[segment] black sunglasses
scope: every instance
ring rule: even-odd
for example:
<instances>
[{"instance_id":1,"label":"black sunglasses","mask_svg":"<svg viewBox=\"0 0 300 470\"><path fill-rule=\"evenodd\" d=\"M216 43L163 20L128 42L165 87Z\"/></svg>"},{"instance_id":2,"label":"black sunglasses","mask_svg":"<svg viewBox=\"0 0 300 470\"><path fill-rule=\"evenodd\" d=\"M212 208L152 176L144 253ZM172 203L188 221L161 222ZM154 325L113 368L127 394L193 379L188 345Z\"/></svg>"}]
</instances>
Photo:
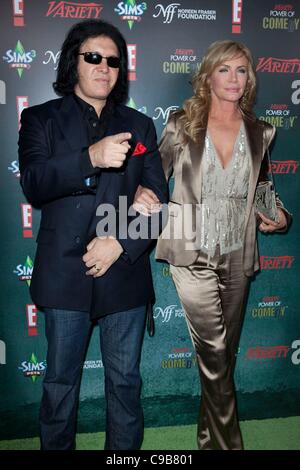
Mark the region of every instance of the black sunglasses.
<instances>
[{"instance_id":1,"label":"black sunglasses","mask_svg":"<svg viewBox=\"0 0 300 470\"><path fill-rule=\"evenodd\" d=\"M102 59L106 59L108 67L113 68L119 68L120 66L120 58L118 57L113 56L105 57L100 54L96 52L83 52L85 53L80 53L77 55L83 55L84 57L84 61L90 64L92 64L96 65L101 63Z\"/></svg>"}]
</instances>

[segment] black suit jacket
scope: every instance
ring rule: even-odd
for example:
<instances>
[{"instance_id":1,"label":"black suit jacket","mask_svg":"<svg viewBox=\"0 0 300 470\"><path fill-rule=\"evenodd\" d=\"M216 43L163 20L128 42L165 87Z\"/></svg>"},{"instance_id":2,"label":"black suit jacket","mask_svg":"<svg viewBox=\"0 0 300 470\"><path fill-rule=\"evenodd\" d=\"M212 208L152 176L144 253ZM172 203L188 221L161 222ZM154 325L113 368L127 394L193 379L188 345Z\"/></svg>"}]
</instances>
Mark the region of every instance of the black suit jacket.
<instances>
[{"instance_id":1,"label":"black suit jacket","mask_svg":"<svg viewBox=\"0 0 300 470\"><path fill-rule=\"evenodd\" d=\"M127 196L129 205L133 202L135 192L139 184L150 187L162 202L167 202L167 186L161 164L161 159L157 147L155 129L151 119L142 114L123 105L116 105L105 135L111 135L127 131L132 133L132 144L142 143L146 150L142 155L134 156L131 150L124 166L120 169L101 170L97 190L91 190L86 185L82 162L82 150L88 146L88 139L79 110L73 95L61 99L53 100L43 104L26 109L22 112L19 142L19 158L22 188L28 200L32 205L41 209L41 221L37 241L37 248L30 290L33 301L40 307L90 311L93 318L103 315L143 305L154 298L148 251L152 242L151 239L119 239L126 253L118 259L105 275L95 280L90 276L86 276L87 269L82 259L89 241L96 236L96 226L101 218L96 216L97 207L103 203L112 205L119 211L119 196ZM126 221L121 222L123 233L135 217L131 217ZM147 222L150 227L153 218L149 218Z\"/></svg>"}]
</instances>

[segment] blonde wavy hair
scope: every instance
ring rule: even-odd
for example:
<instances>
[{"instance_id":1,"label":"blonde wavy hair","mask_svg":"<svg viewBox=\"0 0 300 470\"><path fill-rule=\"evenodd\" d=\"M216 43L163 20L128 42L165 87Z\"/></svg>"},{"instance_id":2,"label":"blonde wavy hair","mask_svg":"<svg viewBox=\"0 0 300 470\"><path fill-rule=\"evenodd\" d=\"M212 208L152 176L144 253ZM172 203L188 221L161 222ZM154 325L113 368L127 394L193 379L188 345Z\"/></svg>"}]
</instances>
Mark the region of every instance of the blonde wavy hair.
<instances>
[{"instance_id":1,"label":"blonde wavy hair","mask_svg":"<svg viewBox=\"0 0 300 470\"><path fill-rule=\"evenodd\" d=\"M251 120L255 120L255 116L252 110L256 92L256 81L255 70L252 55L250 51L244 44L230 40L225 40L212 43L207 50L202 60L199 70L193 78L192 82L194 95L183 103L182 109L178 111L179 119L183 125L184 133L196 142L200 130L206 127L211 103L210 85L209 80L215 68L228 60L239 57L245 56L248 61L248 78L244 93L239 102L239 108L243 116Z\"/></svg>"}]
</instances>

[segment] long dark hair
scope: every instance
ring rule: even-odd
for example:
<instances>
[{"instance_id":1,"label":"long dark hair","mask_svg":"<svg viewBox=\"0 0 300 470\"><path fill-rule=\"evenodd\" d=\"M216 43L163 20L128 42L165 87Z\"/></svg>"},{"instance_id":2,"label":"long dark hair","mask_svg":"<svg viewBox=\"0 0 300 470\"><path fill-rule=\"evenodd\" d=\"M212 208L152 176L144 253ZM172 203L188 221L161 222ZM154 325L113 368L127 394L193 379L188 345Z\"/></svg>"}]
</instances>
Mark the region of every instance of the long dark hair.
<instances>
[{"instance_id":1,"label":"long dark hair","mask_svg":"<svg viewBox=\"0 0 300 470\"><path fill-rule=\"evenodd\" d=\"M59 95L64 96L71 94L74 90L74 88L78 81L77 67L78 63L78 53L83 42L92 37L104 36L110 38L116 45L118 49L121 62L118 78L115 86L110 95L110 99L114 100L115 103L125 103L128 97L128 67L127 48L125 40L119 30L110 23L100 20L89 20L80 22L76 24L71 28L66 37L62 46L57 72L56 80L53 84L54 91Z\"/></svg>"}]
</instances>

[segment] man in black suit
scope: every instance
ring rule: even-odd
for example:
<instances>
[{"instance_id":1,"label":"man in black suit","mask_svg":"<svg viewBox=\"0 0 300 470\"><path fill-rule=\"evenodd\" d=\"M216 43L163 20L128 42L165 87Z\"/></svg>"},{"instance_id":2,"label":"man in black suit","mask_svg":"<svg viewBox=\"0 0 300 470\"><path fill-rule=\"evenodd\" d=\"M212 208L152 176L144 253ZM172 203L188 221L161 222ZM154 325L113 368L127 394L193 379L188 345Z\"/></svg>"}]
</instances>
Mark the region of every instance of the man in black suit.
<instances>
[{"instance_id":1,"label":"man in black suit","mask_svg":"<svg viewBox=\"0 0 300 470\"><path fill-rule=\"evenodd\" d=\"M72 27L63 43L54 90L64 97L24 110L22 114L19 144L21 183L24 193L31 204L41 209L41 221L37 241L37 249L30 291L33 300L45 313L46 334L48 343L47 362L40 413L41 449L75 449L76 418L82 367L93 321L99 324L107 406L106 435L105 449L139 449L143 438L143 414L140 400L141 380L139 368L147 307L154 297L148 251L151 244L150 230L155 219L131 212L124 217L124 197L128 208L133 204L136 191L139 185L152 189L161 202L167 202L167 188L157 147L155 130L151 119L123 105L127 97L127 48L124 38L114 26L99 20L80 22ZM101 227L104 216L103 208L114 207L117 223L105 231ZM137 220L146 227L147 236L137 236L133 229Z\"/></svg>"}]
</instances>

